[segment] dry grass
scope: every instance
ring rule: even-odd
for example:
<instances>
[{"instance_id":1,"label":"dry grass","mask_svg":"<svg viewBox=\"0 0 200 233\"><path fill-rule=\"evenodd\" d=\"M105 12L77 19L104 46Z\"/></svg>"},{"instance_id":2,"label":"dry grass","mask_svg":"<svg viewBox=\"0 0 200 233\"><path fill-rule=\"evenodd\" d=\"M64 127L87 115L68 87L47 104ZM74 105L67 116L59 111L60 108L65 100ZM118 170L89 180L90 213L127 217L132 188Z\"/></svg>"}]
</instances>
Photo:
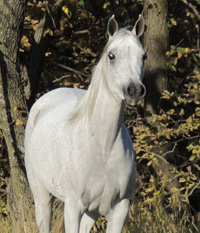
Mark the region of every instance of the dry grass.
<instances>
[{"instance_id":1,"label":"dry grass","mask_svg":"<svg viewBox=\"0 0 200 233\"><path fill-rule=\"evenodd\" d=\"M153 206L151 211L143 202L137 201L136 198L130 208L129 215L126 225L122 233L192 233L199 232L197 228L191 224L184 224L184 219L179 219L179 214L174 212L170 213L170 214L165 211L161 206ZM56 203L55 207L58 214L56 220L54 217L53 232L56 233L64 233L63 224L63 219L62 212L63 214L62 205ZM11 233L11 226L9 218L5 218L1 216L0 219L0 233ZM100 218L97 222L93 228L92 233L105 233L106 223L105 218ZM29 233L36 233L34 232L26 232Z\"/></svg>"},{"instance_id":2,"label":"dry grass","mask_svg":"<svg viewBox=\"0 0 200 233\"><path fill-rule=\"evenodd\" d=\"M0 233L10 233L11 231L11 223L9 217L3 217L1 214L0 216Z\"/></svg>"},{"instance_id":3,"label":"dry grass","mask_svg":"<svg viewBox=\"0 0 200 233\"><path fill-rule=\"evenodd\" d=\"M162 207L159 206L151 208L155 210L150 210L143 204L145 203L135 201L134 204L131 205L129 213L129 217L127 221L127 223L124 229L123 233L176 233L184 233L189 232L184 230L184 226L180 226L176 220L174 214L166 214Z\"/></svg>"}]
</instances>

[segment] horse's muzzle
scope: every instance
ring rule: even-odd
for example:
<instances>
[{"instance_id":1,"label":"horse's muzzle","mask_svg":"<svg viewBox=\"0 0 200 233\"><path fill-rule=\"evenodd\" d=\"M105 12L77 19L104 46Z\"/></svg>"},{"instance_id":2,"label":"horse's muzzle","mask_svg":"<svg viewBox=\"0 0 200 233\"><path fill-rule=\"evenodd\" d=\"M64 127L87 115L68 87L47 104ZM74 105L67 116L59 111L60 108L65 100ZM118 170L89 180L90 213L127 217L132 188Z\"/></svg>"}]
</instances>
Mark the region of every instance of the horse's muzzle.
<instances>
[{"instance_id":1,"label":"horse's muzzle","mask_svg":"<svg viewBox=\"0 0 200 233\"><path fill-rule=\"evenodd\" d=\"M144 85L142 83L137 85L131 84L127 87L126 94L127 92L127 94L125 98L125 100L128 106L132 107L133 106L140 105L146 93L146 89Z\"/></svg>"}]
</instances>

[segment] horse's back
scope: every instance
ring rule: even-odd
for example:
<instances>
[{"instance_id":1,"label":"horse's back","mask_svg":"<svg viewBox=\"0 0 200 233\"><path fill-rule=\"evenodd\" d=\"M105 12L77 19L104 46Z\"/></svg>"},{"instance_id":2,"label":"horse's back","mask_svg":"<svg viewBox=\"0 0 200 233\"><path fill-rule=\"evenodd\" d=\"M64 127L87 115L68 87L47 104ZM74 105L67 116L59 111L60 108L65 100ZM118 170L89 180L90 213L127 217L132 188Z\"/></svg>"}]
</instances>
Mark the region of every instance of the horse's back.
<instances>
[{"instance_id":1,"label":"horse's back","mask_svg":"<svg viewBox=\"0 0 200 233\"><path fill-rule=\"evenodd\" d=\"M42 119L42 117L47 115L49 112L54 111L58 108L62 108L62 106L70 110L68 112L72 111L77 102L80 98L85 92L85 91L80 89L66 88L59 88L49 92L38 99L32 107L29 116L27 127L31 127L33 129L38 120Z\"/></svg>"}]
</instances>

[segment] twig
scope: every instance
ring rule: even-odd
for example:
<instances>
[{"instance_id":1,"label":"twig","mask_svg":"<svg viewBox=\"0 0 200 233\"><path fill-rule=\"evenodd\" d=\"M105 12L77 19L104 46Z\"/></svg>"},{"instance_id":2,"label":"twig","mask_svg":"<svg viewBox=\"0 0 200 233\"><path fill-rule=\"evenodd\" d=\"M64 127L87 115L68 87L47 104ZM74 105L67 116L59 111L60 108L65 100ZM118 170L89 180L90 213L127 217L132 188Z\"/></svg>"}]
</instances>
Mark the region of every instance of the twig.
<instances>
[{"instance_id":1,"label":"twig","mask_svg":"<svg viewBox=\"0 0 200 233\"><path fill-rule=\"evenodd\" d=\"M188 197L191 196L195 189L200 185L200 180L193 188L188 195Z\"/></svg>"},{"instance_id":2,"label":"twig","mask_svg":"<svg viewBox=\"0 0 200 233\"><path fill-rule=\"evenodd\" d=\"M56 28L56 24L54 18L52 16L48 5L46 5L46 9L52 21L52 23L54 27L55 28Z\"/></svg>"},{"instance_id":3,"label":"twig","mask_svg":"<svg viewBox=\"0 0 200 233\"><path fill-rule=\"evenodd\" d=\"M158 154L153 152L149 152L143 149L141 151L149 154L153 154L158 158L167 164L169 164L169 162L161 156Z\"/></svg>"},{"instance_id":4,"label":"twig","mask_svg":"<svg viewBox=\"0 0 200 233\"><path fill-rule=\"evenodd\" d=\"M80 71L79 71L67 66L54 62L52 63L54 64L69 71L77 74L80 75L80 79L81 77L82 76L87 77L88 79L88 75L85 74ZM83 81L82 78L81 80Z\"/></svg>"},{"instance_id":5,"label":"twig","mask_svg":"<svg viewBox=\"0 0 200 233\"><path fill-rule=\"evenodd\" d=\"M196 10L196 6L191 3L190 3L186 0L181 0L182 2L192 9L192 10L200 22L200 15L197 9Z\"/></svg>"},{"instance_id":6,"label":"twig","mask_svg":"<svg viewBox=\"0 0 200 233\"><path fill-rule=\"evenodd\" d=\"M86 30L75 31L77 32L72 32L72 34L77 35L81 34L85 34L89 32L89 29L84 29Z\"/></svg>"},{"instance_id":7,"label":"twig","mask_svg":"<svg viewBox=\"0 0 200 233\"><path fill-rule=\"evenodd\" d=\"M199 12L196 8L196 6L191 3L190 3L186 0L181 0L182 2L192 9L193 12L200 22L200 16ZM198 36L197 43L197 45L199 53L200 53L200 40ZM200 35L199 27L197 27L197 31L198 35Z\"/></svg>"},{"instance_id":8,"label":"twig","mask_svg":"<svg viewBox=\"0 0 200 233\"><path fill-rule=\"evenodd\" d=\"M59 82L66 78L70 77L70 75L63 75L65 76L61 76L61 77L54 80L53 79L53 83Z\"/></svg>"},{"instance_id":9,"label":"twig","mask_svg":"<svg viewBox=\"0 0 200 233\"><path fill-rule=\"evenodd\" d=\"M169 154L173 153L174 152L177 145L177 142L175 142L173 147L172 150L168 151L163 154L163 157L165 157Z\"/></svg>"},{"instance_id":10,"label":"twig","mask_svg":"<svg viewBox=\"0 0 200 233\"><path fill-rule=\"evenodd\" d=\"M53 62L54 64L69 71L71 72L80 74L81 72L70 67L66 66L65 65Z\"/></svg>"}]
</instances>

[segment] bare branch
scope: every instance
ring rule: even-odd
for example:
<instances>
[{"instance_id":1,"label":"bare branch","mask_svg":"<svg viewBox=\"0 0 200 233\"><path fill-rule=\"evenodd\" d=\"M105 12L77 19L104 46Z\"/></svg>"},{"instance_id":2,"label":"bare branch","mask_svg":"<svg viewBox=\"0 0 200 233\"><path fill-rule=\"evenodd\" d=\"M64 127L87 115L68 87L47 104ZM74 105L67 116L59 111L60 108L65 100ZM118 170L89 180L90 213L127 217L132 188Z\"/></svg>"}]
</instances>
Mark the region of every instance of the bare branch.
<instances>
[{"instance_id":1,"label":"bare branch","mask_svg":"<svg viewBox=\"0 0 200 233\"><path fill-rule=\"evenodd\" d=\"M89 76L85 74L80 71L77 70L70 67L66 66L65 65L54 62L53 61L54 64L67 70L74 73L79 75L82 76L88 77Z\"/></svg>"},{"instance_id":2,"label":"bare branch","mask_svg":"<svg viewBox=\"0 0 200 233\"><path fill-rule=\"evenodd\" d=\"M190 8L191 8L194 14L195 14L199 21L200 21L200 14L196 8L196 6L186 0L180 0L185 4Z\"/></svg>"},{"instance_id":3,"label":"bare branch","mask_svg":"<svg viewBox=\"0 0 200 233\"><path fill-rule=\"evenodd\" d=\"M62 81L62 80L70 77L70 75L63 75L65 76L61 76L61 77L54 80L53 79L53 83L59 82Z\"/></svg>"},{"instance_id":4,"label":"bare branch","mask_svg":"<svg viewBox=\"0 0 200 233\"><path fill-rule=\"evenodd\" d=\"M89 29L85 29L87 30L82 30L74 32L72 32L72 34L77 35L81 34L85 34L89 32Z\"/></svg>"}]
</instances>

